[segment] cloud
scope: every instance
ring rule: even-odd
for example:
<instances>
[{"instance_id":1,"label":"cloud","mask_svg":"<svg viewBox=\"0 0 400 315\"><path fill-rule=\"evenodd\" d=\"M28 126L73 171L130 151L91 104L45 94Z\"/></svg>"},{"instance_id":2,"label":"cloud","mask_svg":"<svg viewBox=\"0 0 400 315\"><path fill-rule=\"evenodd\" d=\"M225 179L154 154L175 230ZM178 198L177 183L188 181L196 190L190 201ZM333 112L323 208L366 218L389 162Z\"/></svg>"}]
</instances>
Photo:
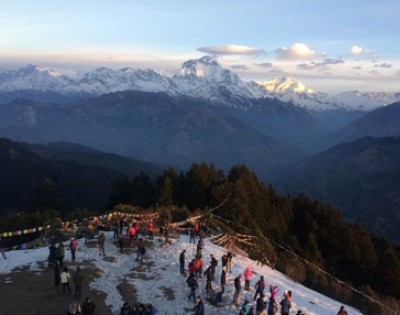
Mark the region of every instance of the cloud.
<instances>
[{"instance_id":1,"label":"cloud","mask_svg":"<svg viewBox=\"0 0 400 315\"><path fill-rule=\"evenodd\" d=\"M392 65L388 63L382 63L380 64L376 64L374 65L375 69L376 67L385 68L392 68Z\"/></svg>"},{"instance_id":2,"label":"cloud","mask_svg":"<svg viewBox=\"0 0 400 315\"><path fill-rule=\"evenodd\" d=\"M245 65L233 65L229 67L236 70L248 70L248 67Z\"/></svg>"},{"instance_id":3,"label":"cloud","mask_svg":"<svg viewBox=\"0 0 400 315\"><path fill-rule=\"evenodd\" d=\"M345 63L343 60L339 59L326 59L321 62L317 62L303 63L297 65L296 67L302 70L312 70L318 68L324 68L328 66L329 65L336 65Z\"/></svg>"},{"instance_id":4,"label":"cloud","mask_svg":"<svg viewBox=\"0 0 400 315\"><path fill-rule=\"evenodd\" d=\"M219 46L215 46L201 47L197 49L198 51L210 54L219 55L260 55L265 54L264 50L241 45L217 45Z\"/></svg>"},{"instance_id":5,"label":"cloud","mask_svg":"<svg viewBox=\"0 0 400 315\"><path fill-rule=\"evenodd\" d=\"M356 66L351 68L354 70L360 70L363 68L360 66Z\"/></svg>"},{"instance_id":6,"label":"cloud","mask_svg":"<svg viewBox=\"0 0 400 315\"><path fill-rule=\"evenodd\" d=\"M285 47L277 49L275 52L276 58L282 60L307 60L318 59L322 58L326 55L322 53L318 53L313 50L310 49L306 44L302 43L295 43L292 47L288 48Z\"/></svg>"},{"instance_id":7,"label":"cloud","mask_svg":"<svg viewBox=\"0 0 400 315\"><path fill-rule=\"evenodd\" d=\"M362 53L363 49L361 46L353 45L350 51L351 54L354 55L358 55Z\"/></svg>"},{"instance_id":8,"label":"cloud","mask_svg":"<svg viewBox=\"0 0 400 315\"><path fill-rule=\"evenodd\" d=\"M264 62L266 63L255 63L253 64L261 68L272 68L273 66L273 64L269 62Z\"/></svg>"}]
</instances>

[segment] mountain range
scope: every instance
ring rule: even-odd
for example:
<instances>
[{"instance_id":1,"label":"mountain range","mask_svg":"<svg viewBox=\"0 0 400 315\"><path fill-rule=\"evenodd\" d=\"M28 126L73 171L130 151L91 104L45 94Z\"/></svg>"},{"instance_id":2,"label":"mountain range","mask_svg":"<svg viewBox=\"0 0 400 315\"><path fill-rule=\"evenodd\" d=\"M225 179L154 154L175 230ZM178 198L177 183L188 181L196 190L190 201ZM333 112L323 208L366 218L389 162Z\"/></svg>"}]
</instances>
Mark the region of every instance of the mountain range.
<instances>
[{"instance_id":1,"label":"mountain range","mask_svg":"<svg viewBox=\"0 0 400 315\"><path fill-rule=\"evenodd\" d=\"M333 96L318 92L305 86L297 79L290 77L277 78L271 81L245 82L234 72L221 66L212 56L205 56L201 58L189 60L183 63L178 73L171 77L166 76L151 69L144 70L125 67L117 70L109 68L101 67L87 73L80 77L69 77L50 69L41 68L31 65L15 70L7 71L0 73L0 102L5 103L11 101L17 96L42 101L62 101L75 100L118 91L131 90L150 92L164 92L172 96L182 95L230 107L248 108L251 104L250 99L271 98L277 98L282 101L292 103L303 108L315 111L337 110L368 111L400 100L400 93L362 93L358 91L350 91Z\"/></svg>"}]
</instances>

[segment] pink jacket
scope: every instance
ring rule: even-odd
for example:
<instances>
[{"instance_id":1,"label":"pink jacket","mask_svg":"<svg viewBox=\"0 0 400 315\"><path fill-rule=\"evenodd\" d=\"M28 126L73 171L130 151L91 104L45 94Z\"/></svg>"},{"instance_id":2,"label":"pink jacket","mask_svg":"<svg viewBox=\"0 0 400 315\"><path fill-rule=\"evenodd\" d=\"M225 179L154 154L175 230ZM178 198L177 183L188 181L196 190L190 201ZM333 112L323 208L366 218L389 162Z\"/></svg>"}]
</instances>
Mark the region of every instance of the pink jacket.
<instances>
[{"instance_id":1,"label":"pink jacket","mask_svg":"<svg viewBox=\"0 0 400 315\"><path fill-rule=\"evenodd\" d=\"M253 273L252 275L252 271L250 267L248 267L245 269L244 276L245 280L251 280Z\"/></svg>"}]
</instances>

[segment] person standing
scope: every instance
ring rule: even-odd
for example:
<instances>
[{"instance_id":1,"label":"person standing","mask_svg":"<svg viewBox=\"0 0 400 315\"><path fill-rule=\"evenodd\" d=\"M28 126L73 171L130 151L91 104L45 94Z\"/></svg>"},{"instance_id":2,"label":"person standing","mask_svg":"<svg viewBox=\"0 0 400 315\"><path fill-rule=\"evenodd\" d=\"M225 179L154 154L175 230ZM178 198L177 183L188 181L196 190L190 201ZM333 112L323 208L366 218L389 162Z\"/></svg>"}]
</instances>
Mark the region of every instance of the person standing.
<instances>
[{"instance_id":1,"label":"person standing","mask_svg":"<svg viewBox=\"0 0 400 315\"><path fill-rule=\"evenodd\" d=\"M179 258L180 268L180 273L184 275L186 275L185 272L185 256L186 250L184 249L180 254Z\"/></svg>"},{"instance_id":2,"label":"person standing","mask_svg":"<svg viewBox=\"0 0 400 315\"><path fill-rule=\"evenodd\" d=\"M0 252L4 260L8 259L7 258L5 254L4 248L5 246L4 247L4 242L1 237L0 235Z\"/></svg>"},{"instance_id":3,"label":"person standing","mask_svg":"<svg viewBox=\"0 0 400 315\"><path fill-rule=\"evenodd\" d=\"M208 267L204 273L205 276L206 274L206 290L207 296L208 298L213 291L212 284L212 270L211 266L208 266Z\"/></svg>"},{"instance_id":4,"label":"person standing","mask_svg":"<svg viewBox=\"0 0 400 315\"><path fill-rule=\"evenodd\" d=\"M250 283L252 276L252 271L249 265L245 270L244 274L245 282L245 289L246 291L250 291Z\"/></svg>"},{"instance_id":5,"label":"person standing","mask_svg":"<svg viewBox=\"0 0 400 315\"><path fill-rule=\"evenodd\" d=\"M65 266L63 270L63 271L60 276L61 280L62 288L64 294L65 294L65 290L67 287L68 292L71 293L71 289L69 284L69 280L71 277L70 273L69 272L67 267Z\"/></svg>"},{"instance_id":6,"label":"person standing","mask_svg":"<svg viewBox=\"0 0 400 315\"><path fill-rule=\"evenodd\" d=\"M98 241L99 249L99 257L103 256L105 257L106 255L104 247L105 243L105 236L103 232L101 233L100 233Z\"/></svg>"},{"instance_id":7,"label":"person standing","mask_svg":"<svg viewBox=\"0 0 400 315\"><path fill-rule=\"evenodd\" d=\"M224 294L225 290L226 278L226 268L225 267L223 268L222 269L220 281L221 285L221 294Z\"/></svg>"},{"instance_id":8,"label":"person standing","mask_svg":"<svg viewBox=\"0 0 400 315\"><path fill-rule=\"evenodd\" d=\"M284 296L284 298L282 299L280 303L281 307L281 315L288 315L290 311L291 306L291 302L290 302L287 294L285 291Z\"/></svg>"},{"instance_id":9,"label":"person standing","mask_svg":"<svg viewBox=\"0 0 400 315\"><path fill-rule=\"evenodd\" d=\"M89 297L86 297L85 301L82 306L82 311L83 315L95 315L95 311L96 307L94 303L93 303Z\"/></svg>"},{"instance_id":10,"label":"person standing","mask_svg":"<svg viewBox=\"0 0 400 315\"><path fill-rule=\"evenodd\" d=\"M132 309L130 305L126 302L125 302L121 308L120 313L120 315L132 315Z\"/></svg>"},{"instance_id":11,"label":"person standing","mask_svg":"<svg viewBox=\"0 0 400 315\"><path fill-rule=\"evenodd\" d=\"M120 250L120 252L123 252L124 246L124 237L122 233L120 234L119 235L118 239L118 243Z\"/></svg>"},{"instance_id":12,"label":"person standing","mask_svg":"<svg viewBox=\"0 0 400 315\"><path fill-rule=\"evenodd\" d=\"M186 281L191 291L189 295L188 294L188 298L189 300L192 296L193 298L194 303L196 303L196 291L198 287L198 284L197 279L194 273L190 274Z\"/></svg>"},{"instance_id":13,"label":"person standing","mask_svg":"<svg viewBox=\"0 0 400 315\"><path fill-rule=\"evenodd\" d=\"M242 285L241 284L242 275L240 273L234 280L235 293L234 294L233 302L236 306L240 306L241 292Z\"/></svg>"},{"instance_id":14,"label":"person standing","mask_svg":"<svg viewBox=\"0 0 400 315\"><path fill-rule=\"evenodd\" d=\"M256 313L257 315L261 315L264 314L265 306L264 298L264 294L262 293L261 293L256 302Z\"/></svg>"},{"instance_id":15,"label":"person standing","mask_svg":"<svg viewBox=\"0 0 400 315\"><path fill-rule=\"evenodd\" d=\"M82 285L84 278L79 266L78 265L77 269L72 278L73 279L74 287L74 293L76 300L79 300L81 296L82 286Z\"/></svg>"},{"instance_id":16,"label":"person standing","mask_svg":"<svg viewBox=\"0 0 400 315\"><path fill-rule=\"evenodd\" d=\"M337 315L348 315L348 312L346 311L344 306L342 305L340 308L339 313L338 311Z\"/></svg>"},{"instance_id":17,"label":"person standing","mask_svg":"<svg viewBox=\"0 0 400 315\"><path fill-rule=\"evenodd\" d=\"M75 261L76 257L76 253L78 244L77 240L73 237L72 237L69 244L69 249L70 247L72 261Z\"/></svg>"},{"instance_id":18,"label":"person standing","mask_svg":"<svg viewBox=\"0 0 400 315\"><path fill-rule=\"evenodd\" d=\"M57 259L59 262L60 267L64 266L63 265L63 263L65 255L65 251L64 244L61 242L60 242L57 249Z\"/></svg>"},{"instance_id":19,"label":"person standing","mask_svg":"<svg viewBox=\"0 0 400 315\"><path fill-rule=\"evenodd\" d=\"M265 287L266 283L265 285L264 277L262 275L259 280L257 282L255 286L255 290L256 290L253 300L255 301L257 297L257 295L263 295Z\"/></svg>"},{"instance_id":20,"label":"person standing","mask_svg":"<svg viewBox=\"0 0 400 315\"><path fill-rule=\"evenodd\" d=\"M56 260L56 255L57 249L54 242L53 241L49 247L49 249L48 264L49 268L53 268L54 264Z\"/></svg>"},{"instance_id":21,"label":"person standing","mask_svg":"<svg viewBox=\"0 0 400 315\"><path fill-rule=\"evenodd\" d=\"M60 286L61 279L60 276L61 272L60 274L60 267L57 261L55 261L53 266L54 276L54 283L57 288Z\"/></svg>"},{"instance_id":22,"label":"person standing","mask_svg":"<svg viewBox=\"0 0 400 315\"><path fill-rule=\"evenodd\" d=\"M152 221L150 221L150 223L148 225L148 231L149 239L154 239L154 225Z\"/></svg>"},{"instance_id":23,"label":"person standing","mask_svg":"<svg viewBox=\"0 0 400 315\"><path fill-rule=\"evenodd\" d=\"M193 310L194 311L193 315L204 315L204 306L202 300L200 296L197 296L197 303Z\"/></svg>"},{"instance_id":24,"label":"person standing","mask_svg":"<svg viewBox=\"0 0 400 315\"><path fill-rule=\"evenodd\" d=\"M136 261L142 261L146 251L144 241L142 238L140 238L138 244L137 252L137 256Z\"/></svg>"}]
</instances>

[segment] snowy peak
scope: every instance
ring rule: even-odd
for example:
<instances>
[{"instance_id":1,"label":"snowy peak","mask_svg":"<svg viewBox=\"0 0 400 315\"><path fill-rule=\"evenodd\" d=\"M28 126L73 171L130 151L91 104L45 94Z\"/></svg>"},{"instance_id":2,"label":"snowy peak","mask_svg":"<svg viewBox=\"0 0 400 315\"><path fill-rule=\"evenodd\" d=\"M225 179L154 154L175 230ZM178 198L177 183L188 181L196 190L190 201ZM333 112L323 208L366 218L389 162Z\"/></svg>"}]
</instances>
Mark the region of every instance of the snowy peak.
<instances>
[{"instance_id":1,"label":"snowy peak","mask_svg":"<svg viewBox=\"0 0 400 315\"><path fill-rule=\"evenodd\" d=\"M210 56L205 56L198 59L192 59L185 62L182 65L179 73L181 77L190 79L203 80L211 83L222 84L229 84L236 85L242 83L238 75L228 69L223 68L217 61L214 57Z\"/></svg>"},{"instance_id":2,"label":"snowy peak","mask_svg":"<svg viewBox=\"0 0 400 315\"><path fill-rule=\"evenodd\" d=\"M17 90L28 90L45 91L43 92L52 91L50 92L59 91L65 85L70 83L71 79L51 69L40 68L32 64L28 65L15 71L7 71L0 74L0 91L7 92L11 92Z\"/></svg>"},{"instance_id":3,"label":"snowy peak","mask_svg":"<svg viewBox=\"0 0 400 315\"><path fill-rule=\"evenodd\" d=\"M317 92L312 89L305 86L302 82L295 78L291 77L279 77L270 81L266 81L256 82L270 92L279 93L295 93L300 94L304 93L309 94L313 94Z\"/></svg>"},{"instance_id":4,"label":"snowy peak","mask_svg":"<svg viewBox=\"0 0 400 315\"><path fill-rule=\"evenodd\" d=\"M393 93L375 92L377 93L369 92L362 92L355 90L346 92L335 95L335 99L344 104L350 104L354 109L364 111L368 111L373 110L379 107L384 106L400 101L400 93Z\"/></svg>"}]
</instances>

